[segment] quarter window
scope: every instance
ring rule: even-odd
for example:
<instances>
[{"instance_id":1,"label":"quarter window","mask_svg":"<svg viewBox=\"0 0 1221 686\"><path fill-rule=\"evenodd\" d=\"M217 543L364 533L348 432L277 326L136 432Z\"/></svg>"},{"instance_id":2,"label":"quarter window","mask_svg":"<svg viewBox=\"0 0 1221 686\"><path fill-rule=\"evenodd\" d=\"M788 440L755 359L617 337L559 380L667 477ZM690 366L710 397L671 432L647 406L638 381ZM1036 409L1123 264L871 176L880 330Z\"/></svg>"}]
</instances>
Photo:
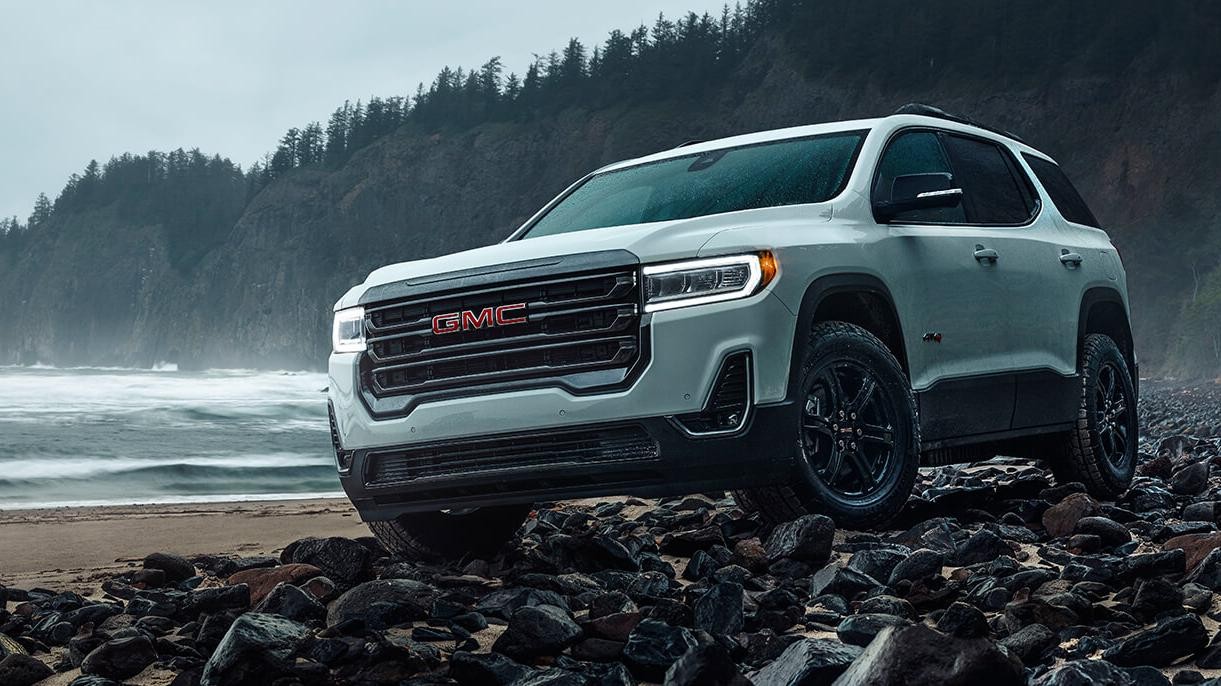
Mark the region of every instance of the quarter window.
<instances>
[{"instance_id":1,"label":"quarter window","mask_svg":"<svg viewBox=\"0 0 1221 686\"><path fill-rule=\"evenodd\" d=\"M1025 159L1063 217L1067 221L1100 229L1100 224L1084 200L1058 165L1050 161L1028 154L1023 154Z\"/></svg>"},{"instance_id":2,"label":"quarter window","mask_svg":"<svg viewBox=\"0 0 1221 686\"><path fill-rule=\"evenodd\" d=\"M1028 181L1015 166L1011 158L996 143L945 133L942 137L953 168L955 180L964 191L964 203L970 223L1011 225L1025 223L1032 217L1037 205Z\"/></svg>"}]
</instances>

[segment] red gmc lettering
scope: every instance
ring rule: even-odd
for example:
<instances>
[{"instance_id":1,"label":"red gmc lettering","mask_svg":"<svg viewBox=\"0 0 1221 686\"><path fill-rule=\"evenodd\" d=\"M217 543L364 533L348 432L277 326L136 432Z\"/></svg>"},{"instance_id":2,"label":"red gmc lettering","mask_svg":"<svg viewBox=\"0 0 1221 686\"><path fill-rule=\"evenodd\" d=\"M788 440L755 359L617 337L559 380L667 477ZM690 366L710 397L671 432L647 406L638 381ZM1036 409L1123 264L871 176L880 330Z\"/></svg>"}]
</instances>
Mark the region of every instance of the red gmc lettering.
<instances>
[{"instance_id":1,"label":"red gmc lettering","mask_svg":"<svg viewBox=\"0 0 1221 686\"><path fill-rule=\"evenodd\" d=\"M471 310L437 315L432 318L432 332L438 335L452 333L462 330L478 329L495 326L502 326L526 323L529 319L523 314L526 307L525 303L519 303L492 307L488 307L478 311Z\"/></svg>"}]
</instances>

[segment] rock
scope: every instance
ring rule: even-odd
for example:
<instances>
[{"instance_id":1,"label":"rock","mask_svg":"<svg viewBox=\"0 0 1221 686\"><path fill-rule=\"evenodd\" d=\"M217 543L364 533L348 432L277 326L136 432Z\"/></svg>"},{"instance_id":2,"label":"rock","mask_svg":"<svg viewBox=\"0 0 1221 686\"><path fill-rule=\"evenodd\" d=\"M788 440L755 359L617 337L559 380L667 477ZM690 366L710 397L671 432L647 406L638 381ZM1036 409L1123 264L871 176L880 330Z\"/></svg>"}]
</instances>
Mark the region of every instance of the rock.
<instances>
[{"instance_id":1,"label":"rock","mask_svg":"<svg viewBox=\"0 0 1221 686\"><path fill-rule=\"evenodd\" d=\"M521 607L541 605L545 604L565 608L569 607L567 601L560 595L553 591L529 588L510 588L494 591L486 595L476 604L475 609L485 615L508 620L512 613Z\"/></svg>"},{"instance_id":2,"label":"rock","mask_svg":"<svg viewBox=\"0 0 1221 686\"><path fill-rule=\"evenodd\" d=\"M522 662L544 655L556 655L579 640L583 634L581 627L571 618L565 609L547 605L520 608L512 614L507 630L497 638L492 648L493 652L501 653Z\"/></svg>"},{"instance_id":3,"label":"rock","mask_svg":"<svg viewBox=\"0 0 1221 686\"><path fill-rule=\"evenodd\" d=\"M724 646L714 643L695 647L683 654L665 673L664 686L731 686L739 677L738 669L729 652Z\"/></svg>"},{"instance_id":4,"label":"rock","mask_svg":"<svg viewBox=\"0 0 1221 686\"><path fill-rule=\"evenodd\" d=\"M839 566L834 562L824 567L811 578L809 593L811 597L816 597L826 594L838 595L849 599L860 593L882 585L878 581L860 572Z\"/></svg>"},{"instance_id":5,"label":"rock","mask_svg":"<svg viewBox=\"0 0 1221 686\"><path fill-rule=\"evenodd\" d=\"M151 570L158 570L164 573L167 581L175 585L196 575L195 567L191 562L180 556L171 553L157 552L146 556L143 561L143 568Z\"/></svg>"},{"instance_id":6,"label":"rock","mask_svg":"<svg viewBox=\"0 0 1221 686\"><path fill-rule=\"evenodd\" d=\"M694 627L715 635L734 635L741 631L744 619L744 594L742 585L730 582L722 582L714 585L694 602Z\"/></svg>"},{"instance_id":7,"label":"rock","mask_svg":"<svg viewBox=\"0 0 1221 686\"><path fill-rule=\"evenodd\" d=\"M990 632L990 627L984 614L976 608L963 602L954 602L945 610L937 621L936 628L942 632L958 638L978 638L987 637Z\"/></svg>"},{"instance_id":8,"label":"rock","mask_svg":"<svg viewBox=\"0 0 1221 686\"><path fill-rule=\"evenodd\" d=\"M991 561L997 557L1013 554L1013 549L1002 539L993 532L983 529L972 535L957 551L954 560L955 566L963 566Z\"/></svg>"},{"instance_id":9,"label":"rock","mask_svg":"<svg viewBox=\"0 0 1221 686\"><path fill-rule=\"evenodd\" d=\"M182 603L185 612L190 615L197 615L204 612L214 612L222 610L245 610L251 606L249 590L247 586L240 584L235 586L227 586L201 589L187 594Z\"/></svg>"},{"instance_id":10,"label":"rock","mask_svg":"<svg viewBox=\"0 0 1221 686\"><path fill-rule=\"evenodd\" d=\"M664 536L659 547L663 553L688 557L698 550L706 550L715 545L723 545L725 541L724 536L719 526L711 525L696 529L684 531Z\"/></svg>"},{"instance_id":11,"label":"rock","mask_svg":"<svg viewBox=\"0 0 1221 686\"><path fill-rule=\"evenodd\" d=\"M323 572L317 567L307 564L292 563L272 568L256 568L236 572L229 576L226 582L230 585L245 584L249 587L251 602L257 605L278 585L282 583L297 585L315 577L323 576Z\"/></svg>"},{"instance_id":12,"label":"rock","mask_svg":"<svg viewBox=\"0 0 1221 686\"><path fill-rule=\"evenodd\" d=\"M1203 492L1208 486L1209 468L1208 462L1195 462L1173 473L1168 482L1171 491L1180 495L1197 495Z\"/></svg>"},{"instance_id":13,"label":"rock","mask_svg":"<svg viewBox=\"0 0 1221 686\"><path fill-rule=\"evenodd\" d=\"M1213 549L1185 579L1214 591L1221 591L1221 549Z\"/></svg>"},{"instance_id":14,"label":"rock","mask_svg":"<svg viewBox=\"0 0 1221 686\"><path fill-rule=\"evenodd\" d=\"M293 664L293 655L309 634L304 625L276 615L246 613L235 621L205 665L199 686L224 686L253 685L270 683L278 676L289 672Z\"/></svg>"},{"instance_id":15,"label":"rock","mask_svg":"<svg viewBox=\"0 0 1221 686\"><path fill-rule=\"evenodd\" d=\"M1070 535L1074 532L1078 521L1084 517L1093 515L1098 512L1098 503L1091 497L1083 493L1073 493L1046 510L1042 517L1042 523L1050 537L1057 538Z\"/></svg>"},{"instance_id":16,"label":"rock","mask_svg":"<svg viewBox=\"0 0 1221 686\"><path fill-rule=\"evenodd\" d=\"M1078 534L1094 535L1099 537L1103 545L1107 547L1112 547L1124 544L1131 540L1131 532L1124 526L1107 517L1097 516L1089 516L1079 519L1074 530Z\"/></svg>"},{"instance_id":17,"label":"rock","mask_svg":"<svg viewBox=\"0 0 1221 686\"><path fill-rule=\"evenodd\" d=\"M54 674L52 669L36 658L22 654L9 654L0 661L0 684L7 686L31 686L36 683L50 677Z\"/></svg>"},{"instance_id":18,"label":"rock","mask_svg":"<svg viewBox=\"0 0 1221 686\"><path fill-rule=\"evenodd\" d=\"M840 640L849 645L866 646L884 629L890 627L900 627L910 625L911 621L905 618L888 614L856 614L846 618L836 627L836 633Z\"/></svg>"},{"instance_id":19,"label":"rock","mask_svg":"<svg viewBox=\"0 0 1221 686\"><path fill-rule=\"evenodd\" d=\"M893 569L888 583L892 586L903 580L914 582L926 580L930 577L940 574L945 562L945 556L940 552L928 549L920 549L913 552Z\"/></svg>"},{"instance_id":20,"label":"rock","mask_svg":"<svg viewBox=\"0 0 1221 686\"><path fill-rule=\"evenodd\" d=\"M854 553L848 561L847 568L867 575L875 579L889 579L894 568L909 555L911 551L905 548L901 550L889 548L866 549Z\"/></svg>"},{"instance_id":21,"label":"rock","mask_svg":"<svg viewBox=\"0 0 1221 686\"><path fill-rule=\"evenodd\" d=\"M1180 518L1186 522L1199 522L1216 523L1218 510L1216 501L1209 501L1207 502L1195 502L1187 504L1184 508Z\"/></svg>"},{"instance_id":22,"label":"rock","mask_svg":"<svg viewBox=\"0 0 1221 686\"><path fill-rule=\"evenodd\" d=\"M1185 565L1188 571L1195 569L1209 553L1221 546L1221 532L1199 534L1187 534L1169 539L1162 546L1163 551L1178 549L1183 550L1186 556Z\"/></svg>"},{"instance_id":23,"label":"rock","mask_svg":"<svg viewBox=\"0 0 1221 686\"><path fill-rule=\"evenodd\" d=\"M821 565L829 559L835 532L835 524L830 518L823 515L808 514L791 521L780 524L769 535L764 545L769 560L775 561L785 557Z\"/></svg>"},{"instance_id":24,"label":"rock","mask_svg":"<svg viewBox=\"0 0 1221 686\"><path fill-rule=\"evenodd\" d=\"M287 583L281 583L273 589L259 605L254 608L255 612L279 615L303 623L324 619L326 615L326 608L302 589Z\"/></svg>"},{"instance_id":25,"label":"rock","mask_svg":"<svg viewBox=\"0 0 1221 686\"><path fill-rule=\"evenodd\" d=\"M321 570L324 575L344 587L349 587L365 579L368 575L373 555L369 548L356 541L340 537L308 538L299 540L286 547L281 556L282 563L302 563L312 565Z\"/></svg>"},{"instance_id":26,"label":"rock","mask_svg":"<svg viewBox=\"0 0 1221 686\"><path fill-rule=\"evenodd\" d=\"M1168 666L1177 660L1202 650L1208 643L1208 633L1198 617L1188 614L1166 619L1154 626L1137 632L1126 638L1116 645L1104 651L1103 658L1122 667L1143 665Z\"/></svg>"},{"instance_id":27,"label":"rock","mask_svg":"<svg viewBox=\"0 0 1221 686\"><path fill-rule=\"evenodd\" d=\"M885 628L864 651L835 682L835 686L964 686L985 683L991 686L1018 686L1026 682L1022 664L1015 658L1006 654L986 639L958 639L947 636L920 624L900 628L892 627Z\"/></svg>"},{"instance_id":28,"label":"rock","mask_svg":"<svg viewBox=\"0 0 1221 686\"><path fill-rule=\"evenodd\" d=\"M663 680L666 670L689 650L698 644L689 631L681 627L674 627L654 619L647 619L640 622L630 635L623 651L624 661L635 676L643 679L657 681Z\"/></svg>"},{"instance_id":29,"label":"rock","mask_svg":"<svg viewBox=\"0 0 1221 686\"><path fill-rule=\"evenodd\" d=\"M404 579L369 581L352 588L330 604L327 615L327 626L333 626L352 620L361 620L371 630L380 630L413 621L427 619L436 591L425 583Z\"/></svg>"},{"instance_id":30,"label":"rock","mask_svg":"<svg viewBox=\"0 0 1221 686\"><path fill-rule=\"evenodd\" d=\"M152 641L143 635L106 641L86 656L81 664L81 673L122 681L135 676L156 660L158 656Z\"/></svg>"},{"instance_id":31,"label":"rock","mask_svg":"<svg viewBox=\"0 0 1221 686\"><path fill-rule=\"evenodd\" d=\"M624 642L600 638L586 638L571 646L569 650L569 655L576 660L591 662L613 662L621 659Z\"/></svg>"},{"instance_id":32,"label":"rock","mask_svg":"<svg viewBox=\"0 0 1221 686\"><path fill-rule=\"evenodd\" d=\"M1134 682L1127 672L1106 660L1081 659L1068 662L1053 668L1034 681L1034 686L1090 686L1094 684L1113 686L1134 686Z\"/></svg>"},{"instance_id":33,"label":"rock","mask_svg":"<svg viewBox=\"0 0 1221 686\"><path fill-rule=\"evenodd\" d=\"M913 619L918 615L909 601L891 595L879 595L870 597L861 602L857 610L858 614L885 614L909 619Z\"/></svg>"},{"instance_id":34,"label":"rock","mask_svg":"<svg viewBox=\"0 0 1221 686\"><path fill-rule=\"evenodd\" d=\"M618 641L626 641L629 634L644 617L638 610L631 612L620 612L599 617L587 621L584 626L587 633L601 638Z\"/></svg>"},{"instance_id":35,"label":"rock","mask_svg":"<svg viewBox=\"0 0 1221 686\"><path fill-rule=\"evenodd\" d=\"M460 651L453 654L449 663L449 676L463 686L506 686L514 683L532 671L529 667L517 663L505 656L495 653L475 653Z\"/></svg>"},{"instance_id":36,"label":"rock","mask_svg":"<svg viewBox=\"0 0 1221 686\"><path fill-rule=\"evenodd\" d=\"M1183 591L1178 585L1172 584L1160 578L1139 581L1131 606L1133 613L1142 619L1149 620L1164 612L1172 610L1181 610L1183 603Z\"/></svg>"},{"instance_id":37,"label":"rock","mask_svg":"<svg viewBox=\"0 0 1221 686\"><path fill-rule=\"evenodd\" d=\"M1009 650L1021 660L1024 665L1033 666L1042 663L1058 643L1057 635L1044 625L1035 623L1028 625L998 642Z\"/></svg>"},{"instance_id":38,"label":"rock","mask_svg":"<svg viewBox=\"0 0 1221 686\"><path fill-rule=\"evenodd\" d=\"M790 645L773 661L747 676L751 682L759 686L819 686L833 683L862 652L860 648L827 639L800 639Z\"/></svg>"}]
</instances>

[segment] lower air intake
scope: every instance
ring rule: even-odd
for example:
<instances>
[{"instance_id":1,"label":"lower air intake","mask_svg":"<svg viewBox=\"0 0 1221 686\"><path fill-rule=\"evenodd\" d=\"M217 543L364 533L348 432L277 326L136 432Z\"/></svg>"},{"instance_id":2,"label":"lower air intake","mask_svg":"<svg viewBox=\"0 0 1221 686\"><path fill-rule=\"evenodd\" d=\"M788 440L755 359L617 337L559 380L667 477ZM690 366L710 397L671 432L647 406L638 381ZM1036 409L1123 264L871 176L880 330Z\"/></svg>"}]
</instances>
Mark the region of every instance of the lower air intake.
<instances>
[{"instance_id":1,"label":"lower air intake","mask_svg":"<svg viewBox=\"0 0 1221 686\"><path fill-rule=\"evenodd\" d=\"M676 416L674 420L686 433L697 436L722 434L735 432L744 426L751 407L751 359L748 352L733 354L724 361L704 410L697 413Z\"/></svg>"}]
</instances>

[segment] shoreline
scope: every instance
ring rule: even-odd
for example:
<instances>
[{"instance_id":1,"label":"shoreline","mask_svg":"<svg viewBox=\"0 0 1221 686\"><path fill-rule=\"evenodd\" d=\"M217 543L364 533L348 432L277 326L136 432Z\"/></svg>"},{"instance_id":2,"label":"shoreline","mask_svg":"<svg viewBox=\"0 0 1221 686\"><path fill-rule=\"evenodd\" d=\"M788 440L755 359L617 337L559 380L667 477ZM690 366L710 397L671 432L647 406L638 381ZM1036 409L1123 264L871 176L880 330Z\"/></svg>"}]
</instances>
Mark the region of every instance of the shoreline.
<instances>
[{"instance_id":1,"label":"shoreline","mask_svg":"<svg viewBox=\"0 0 1221 686\"><path fill-rule=\"evenodd\" d=\"M44 587L95 595L99 583L124 570L138 567L145 555L165 550L184 555L275 555L289 543L302 538L340 536L355 538L370 535L351 504L342 497L287 500L232 500L223 502L63 507L1 510L0 518L0 585L23 587Z\"/></svg>"}]
</instances>

